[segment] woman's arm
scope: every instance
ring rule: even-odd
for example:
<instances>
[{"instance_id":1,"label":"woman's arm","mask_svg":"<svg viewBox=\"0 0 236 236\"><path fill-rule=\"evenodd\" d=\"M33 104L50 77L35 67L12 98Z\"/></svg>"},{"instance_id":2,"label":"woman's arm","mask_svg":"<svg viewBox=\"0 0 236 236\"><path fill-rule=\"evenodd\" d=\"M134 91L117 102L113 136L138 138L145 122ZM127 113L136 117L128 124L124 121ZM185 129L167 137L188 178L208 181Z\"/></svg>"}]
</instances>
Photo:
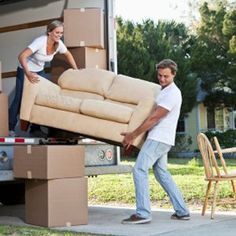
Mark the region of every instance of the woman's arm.
<instances>
[{"instance_id":1,"label":"woman's arm","mask_svg":"<svg viewBox=\"0 0 236 236\"><path fill-rule=\"evenodd\" d=\"M78 69L78 68L74 59L74 58L69 50L68 49L66 53L64 53L64 54L68 62L71 66L73 69Z\"/></svg>"},{"instance_id":2,"label":"woman's arm","mask_svg":"<svg viewBox=\"0 0 236 236\"><path fill-rule=\"evenodd\" d=\"M39 81L37 73L31 72L28 67L27 62L27 58L32 55L33 52L32 51L30 48L27 48L25 49L19 54L18 59L28 79L31 83L37 83Z\"/></svg>"}]
</instances>

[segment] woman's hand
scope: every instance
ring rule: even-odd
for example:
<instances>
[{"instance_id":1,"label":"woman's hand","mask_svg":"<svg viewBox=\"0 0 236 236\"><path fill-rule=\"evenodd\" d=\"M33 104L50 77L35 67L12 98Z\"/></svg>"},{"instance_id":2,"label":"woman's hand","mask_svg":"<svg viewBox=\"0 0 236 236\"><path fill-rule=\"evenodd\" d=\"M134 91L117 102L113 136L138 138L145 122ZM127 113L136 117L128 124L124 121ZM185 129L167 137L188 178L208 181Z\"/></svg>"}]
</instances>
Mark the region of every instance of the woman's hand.
<instances>
[{"instance_id":1,"label":"woman's hand","mask_svg":"<svg viewBox=\"0 0 236 236\"><path fill-rule=\"evenodd\" d=\"M27 79L32 83L38 83L39 81L39 77L37 73L31 72L27 72L26 75Z\"/></svg>"}]
</instances>

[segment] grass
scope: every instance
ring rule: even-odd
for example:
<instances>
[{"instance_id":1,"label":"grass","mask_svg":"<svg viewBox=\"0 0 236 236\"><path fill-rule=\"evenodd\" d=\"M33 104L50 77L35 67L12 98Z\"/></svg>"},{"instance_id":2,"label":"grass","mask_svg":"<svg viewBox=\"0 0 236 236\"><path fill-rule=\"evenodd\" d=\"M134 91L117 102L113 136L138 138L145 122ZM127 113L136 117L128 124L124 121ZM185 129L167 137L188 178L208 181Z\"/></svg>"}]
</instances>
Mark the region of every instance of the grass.
<instances>
[{"instance_id":1,"label":"grass","mask_svg":"<svg viewBox=\"0 0 236 236\"><path fill-rule=\"evenodd\" d=\"M168 162L168 167L172 176L179 187L188 205L191 210L200 210L202 207L202 203L204 199L207 182L204 179L204 169L201 160L197 158L170 158ZM97 176L97 178L89 178L89 204L103 204L135 207L135 202L134 185L133 183L132 174L126 174ZM161 187L156 181L152 170L151 169L149 174L150 196L153 207L164 208L172 208L169 201L169 198ZM219 196L222 200L233 197L232 188L228 182L220 183ZM236 159L227 159L226 161L229 170L236 169ZM223 210L234 210L235 206L222 205L220 209ZM126 159L121 163L134 165L135 159Z\"/></svg>"},{"instance_id":2,"label":"grass","mask_svg":"<svg viewBox=\"0 0 236 236\"><path fill-rule=\"evenodd\" d=\"M95 234L77 233L65 231L51 230L45 228L35 227L26 227L6 225L0 225L0 235L3 236L94 236L99 234Z\"/></svg>"}]
</instances>

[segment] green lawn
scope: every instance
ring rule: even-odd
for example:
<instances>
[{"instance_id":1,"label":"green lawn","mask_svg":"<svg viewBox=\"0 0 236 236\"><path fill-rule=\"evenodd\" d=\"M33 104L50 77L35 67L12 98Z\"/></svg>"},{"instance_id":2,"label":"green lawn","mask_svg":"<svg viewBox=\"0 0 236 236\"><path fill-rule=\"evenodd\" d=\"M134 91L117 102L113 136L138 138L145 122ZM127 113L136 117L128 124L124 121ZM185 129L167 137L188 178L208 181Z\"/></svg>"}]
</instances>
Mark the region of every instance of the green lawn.
<instances>
[{"instance_id":1,"label":"green lawn","mask_svg":"<svg viewBox=\"0 0 236 236\"><path fill-rule=\"evenodd\" d=\"M51 230L45 228L35 227L28 227L12 226L8 226L0 225L0 235L3 236L94 236L99 234L95 234L77 233L65 231Z\"/></svg>"},{"instance_id":2,"label":"green lawn","mask_svg":"<svg viewBox=\"0 0 236 236\"><path fill-rule=\"evenodd\" d=\"M181 190L186 201L190 209L195 210L200 210L202 206L202 202L204 198L207 183L204 179L204 169L201 160L197 158L170 158L168 162L169 171L170 171L174 179ZM135 206L135 201L134 188L132 174L121 174L117 175L107 175L99 176L96 178L89 178L89 204L104 204L126 206ZM150 195L153 207L171 208L168 197L159 184L155 180L152 169L150 171L149 179L150 187ZM231 184L221 182L220 187L219 195L221 199L233 197ZM236 169L236 159L227 159L226 161L229 169ZM224 205L218 206L222 210L231 210L235 209L235 206L229 206ZM125 159L121 163L134 165L134 159Z\"/></svg>"}]
</instances>

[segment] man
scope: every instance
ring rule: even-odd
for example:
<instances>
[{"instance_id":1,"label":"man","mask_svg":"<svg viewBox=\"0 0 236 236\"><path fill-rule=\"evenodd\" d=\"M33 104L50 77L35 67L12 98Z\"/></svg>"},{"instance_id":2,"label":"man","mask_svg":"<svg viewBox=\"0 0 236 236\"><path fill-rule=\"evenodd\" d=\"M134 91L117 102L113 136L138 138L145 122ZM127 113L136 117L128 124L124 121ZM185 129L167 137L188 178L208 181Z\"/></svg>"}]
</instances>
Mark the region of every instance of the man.
<instances>
[{"instance_id":1,"label":"man","mask_svg":"<svg viewBox=\"0 0 236 236\"><path fill-rule=\"evenodd\" d=\"M156 103L151 113L140 126L136 128L133 132L121 133L124 137L123 144L126 149L130 147L137 136L144 132L148 131L147 139L145 141L139 153L133 171L133 175L135 187L136 201L136 214L131 215L130 217L122 221L123 224L136 224L147 223L151 221L151 211L148 181L148 171L151 166L153 166L154 174L156 179L167 193L174 208L175 212L171 217L172 219L189 220L190 216L181 193L175 183L167 169L167 155L171 147L175 142L176 129L182 102L181 92L173 81L177 71L177 64L173 61L169 59L163 59L157 66L157 78L162 88L160 93L156 99Z\"/></svg>"}]
</instances>

